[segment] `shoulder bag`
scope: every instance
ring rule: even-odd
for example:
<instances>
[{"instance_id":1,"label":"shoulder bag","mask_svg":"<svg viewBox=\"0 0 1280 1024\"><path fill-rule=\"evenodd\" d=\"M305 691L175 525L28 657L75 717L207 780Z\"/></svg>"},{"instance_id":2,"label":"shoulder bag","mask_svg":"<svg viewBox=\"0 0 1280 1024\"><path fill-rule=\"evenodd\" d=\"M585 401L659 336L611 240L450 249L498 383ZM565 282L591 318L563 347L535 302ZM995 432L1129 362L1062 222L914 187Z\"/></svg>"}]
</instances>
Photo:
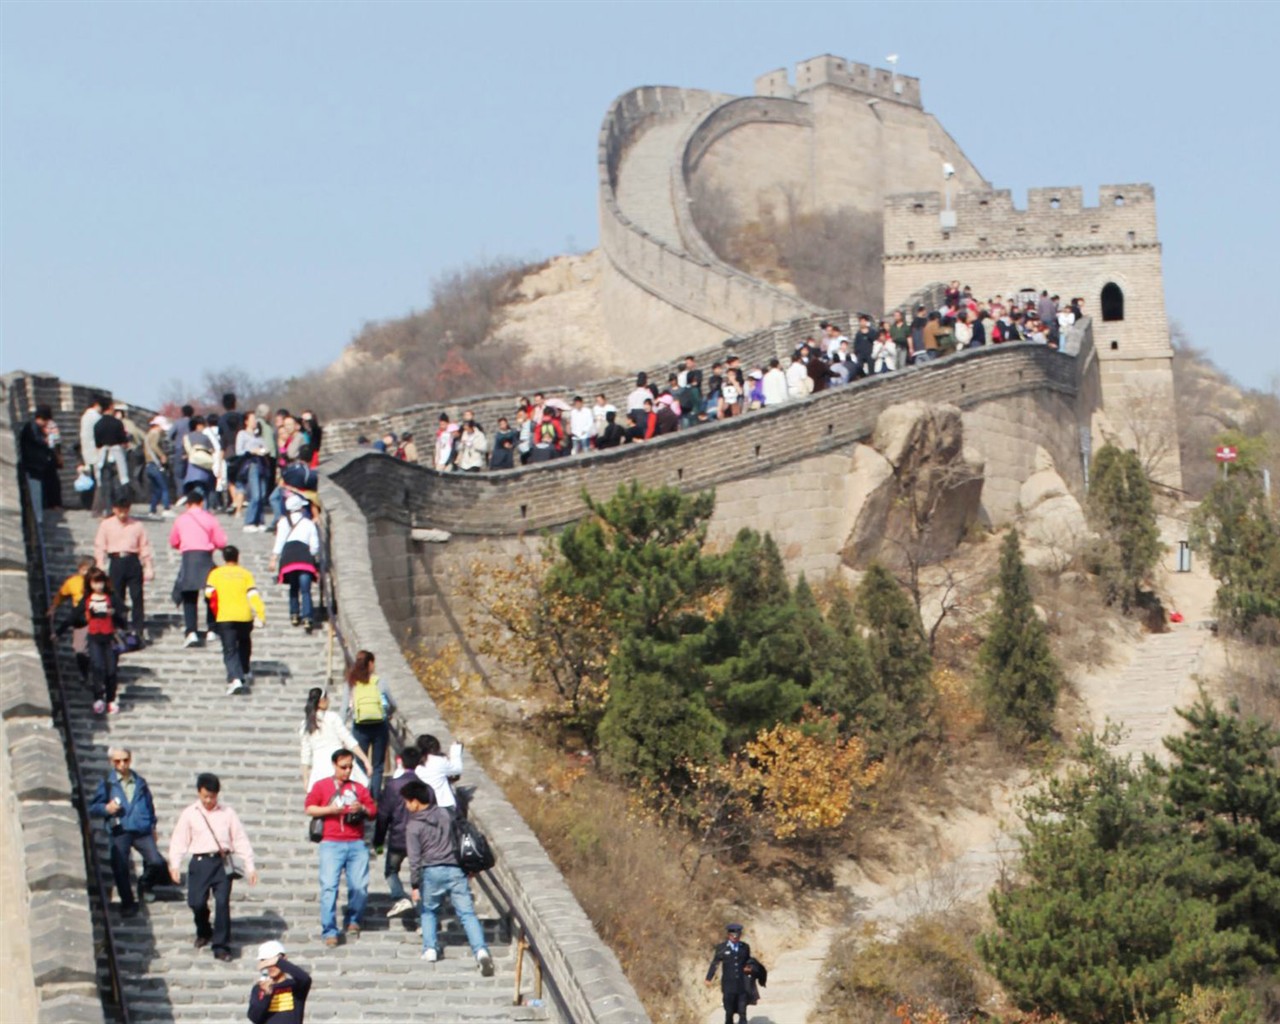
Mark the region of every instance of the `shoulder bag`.
<instances>
[{"instance_id":1,"label":"shoulder bag","mask_svg":"<svg viewBox=\"0 0 1280 1024\"><path fill-rule=\"evenodd\" d=\"M205 813L201 812L201 816L214 839L222 859L223 866L228 878L234 881L245 877L245 867L243 858L232 850L224 849Z\"/></svg>"}]
</instances>

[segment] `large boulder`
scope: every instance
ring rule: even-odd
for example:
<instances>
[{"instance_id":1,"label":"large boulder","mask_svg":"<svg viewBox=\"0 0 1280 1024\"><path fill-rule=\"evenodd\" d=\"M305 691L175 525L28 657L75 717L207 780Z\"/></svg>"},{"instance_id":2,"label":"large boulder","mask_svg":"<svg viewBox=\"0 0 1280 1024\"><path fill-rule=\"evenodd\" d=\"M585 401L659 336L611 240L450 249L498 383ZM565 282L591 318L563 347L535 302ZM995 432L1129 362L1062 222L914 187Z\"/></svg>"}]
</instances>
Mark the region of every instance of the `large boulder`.
<instances>
[{"instance_id":1,"label":"large boulder","mask_svg":"<svg viewBox=\"0 0 1280 1024\"><path fill-rule=\"evenodd\" d=\"M854 525L843 551L844 563L861 570L876 561L895 569L914 561L918 565L934 564L948 556L978 517L983 483L984 459L965 445L961 412L953 405L912 401L888 407L879 417L870 444L855 448L850 492L855 503Z\"/></svg>"},{"instance_id":2,"label":"large boulder","mask_svg":"<svg viewBox=\"0 0 1280 1024\"><path fill-rule=\"evenodd\" d=\"M1069 564L1080 549L1088 534L1086 518L1080 503L1070 492L1047 452L1040 448L1037 452L1036 471L1020 486L1019 505L1021 512L1020 530L1023 540L1024 559L1031 566L1061 571Z\"/></svg>"}]
</instances>

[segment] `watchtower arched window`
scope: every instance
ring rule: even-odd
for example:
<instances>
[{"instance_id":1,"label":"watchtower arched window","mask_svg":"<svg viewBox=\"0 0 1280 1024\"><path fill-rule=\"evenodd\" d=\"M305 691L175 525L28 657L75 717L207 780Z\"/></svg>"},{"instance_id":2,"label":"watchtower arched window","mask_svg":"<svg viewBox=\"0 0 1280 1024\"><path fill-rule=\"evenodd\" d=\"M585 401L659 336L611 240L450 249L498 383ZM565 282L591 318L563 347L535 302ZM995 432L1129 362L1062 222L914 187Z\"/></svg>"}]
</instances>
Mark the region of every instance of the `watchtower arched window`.
<instances>
[{"instance_id":1,"label":"watchtower arched window","mask_svg":"<svg viewBox=\"0 0 1280 1024\"><path fill-rule=\"evenodd\" d=\"M1102 319L1105 322L1120 321L1124 320L1124 296L1120 287L1113 282L1108 282L1101 291L1100 303Z\"/></svg>"}]
</instances>

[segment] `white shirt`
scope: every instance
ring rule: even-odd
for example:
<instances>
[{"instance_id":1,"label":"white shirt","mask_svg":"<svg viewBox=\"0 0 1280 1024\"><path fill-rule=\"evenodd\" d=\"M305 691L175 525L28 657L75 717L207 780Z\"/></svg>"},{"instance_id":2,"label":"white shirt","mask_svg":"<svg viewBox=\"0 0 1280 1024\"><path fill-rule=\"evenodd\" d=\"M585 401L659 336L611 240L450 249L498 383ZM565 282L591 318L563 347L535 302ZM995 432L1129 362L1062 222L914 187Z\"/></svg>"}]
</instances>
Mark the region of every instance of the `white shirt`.
<instances>
[{"instance_id":1,"label":"white shirt","mask_svg":"<svg viewBox=\"0 0 1280 1024\"><path fill-rule=\"evenodd\" d=\"M571 436L575 439L584 440L588 439L592 434L595 423L595 416L592 410L584 406L580 408L574 407L569 414Z\"/></svg>"},{"instance_id":2,"label":"white shirt","mask_svg":"<svg viewBox=\"0 0 1280 1024\"><path fill-rule=\"evenodd\" d=\"M785 375L790 398L794 399L803 397L810 393L812 384L807 368L803 362L795 361L788 368Z\"/></svg>"},{"instance_id":3,"label":"white shirt","mask_svg":"<svg viewBox=\"0 0 1280 1024\"><path fill-rule=\"evenodd\" d=\"M780 368L776 367L766 371L762 382L764 394L764 399L766 408L784 403L789 397L788 381L785 373Z\"/></svg>"},{"instance_id":4,"label":"white shirt","mask_svg":"<svg viewBox=\"0 0 1280 1024\"><path fill-rule=\"evenodd\" d=\"M652 400L653 396L647 387L638 387L629 394L627 406L628 411L635 409L643 409L645 400Z\"/></svg>"},{"instance_id":5,"label":"white shirt","mask_svg":"<svg viewBox=\"0 0 1280 1024\"><path fill-rule=\"evenodd\" d=\"M416 777L421 781L431 786L435 794L438 805L444 807L455 807L456 800L449 778L462 775L462 745L456 742L450 745L448 757L434 754L429 756L415 770Z\"/></svg>"},{"instance_id":6,"label":"white shirt","mask_svg":"<svg viewBox=\"0 0 1280 1024\"><path fill-rule=\"evenodd\" d=\"M96 406L92 406L81 416L80 427L80 441L84 463L93 466L97 464L99 452L94 439L94 428L103 415Z\"/></svg>"},{"instance_id":7,"label":"white shirt","mask_svg":"<svg viewBox=\"0 0 1280 1024\"><path fill-rule=\"evenodd\" d=\"M848 338L841 333L834 337L828 336L825 340L825 351L829 356L835 353L839 349L841 342L847 342Z\"/></svg>"}]
</instances>

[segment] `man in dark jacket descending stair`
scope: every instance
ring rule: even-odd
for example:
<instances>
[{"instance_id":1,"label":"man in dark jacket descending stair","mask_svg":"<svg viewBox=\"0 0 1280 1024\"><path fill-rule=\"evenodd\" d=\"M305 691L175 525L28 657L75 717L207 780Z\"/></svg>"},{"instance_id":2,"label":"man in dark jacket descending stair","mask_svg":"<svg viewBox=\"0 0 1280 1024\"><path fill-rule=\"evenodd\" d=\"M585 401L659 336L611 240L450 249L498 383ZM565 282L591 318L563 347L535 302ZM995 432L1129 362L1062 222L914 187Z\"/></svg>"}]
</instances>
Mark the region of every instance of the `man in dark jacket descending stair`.
<instances>
[{"instance_id":1,"label":"man in dark jacket descending stair","mask_svg":"<svg viewBox=\"0 0 1280 1024\"><path fill-rule=\"evenodd\" d=\"M721 969L721 987L726 1024L745 1024L747 1019L748 988L744 968L751 955L750 945L742 940L742 924L730 923L726 929L726 940L716 946L705 979L708 986L712 985L717 969Z\"/></svg>"},{"instance_id":2,"label":"man in dark jacket descending stair","mask_svg":"<svg viewBox=\"0 0 1280 1024\"><path fill-rule=\"evenodd\" d=\"M131 750L115 746L108 752L113 767L111 773L100 782L89 806L90 815L106 819L110 850L110 863L123 915L130 918L139 912L132 886L131 851L136 849L144 860L144 872L138 884L138 899L149 901L155 899L151 888L168 880L167 863L158 850L155 834L157 817L151 792L145 779L131 769Z\"/></svg>"}]
</instances>

